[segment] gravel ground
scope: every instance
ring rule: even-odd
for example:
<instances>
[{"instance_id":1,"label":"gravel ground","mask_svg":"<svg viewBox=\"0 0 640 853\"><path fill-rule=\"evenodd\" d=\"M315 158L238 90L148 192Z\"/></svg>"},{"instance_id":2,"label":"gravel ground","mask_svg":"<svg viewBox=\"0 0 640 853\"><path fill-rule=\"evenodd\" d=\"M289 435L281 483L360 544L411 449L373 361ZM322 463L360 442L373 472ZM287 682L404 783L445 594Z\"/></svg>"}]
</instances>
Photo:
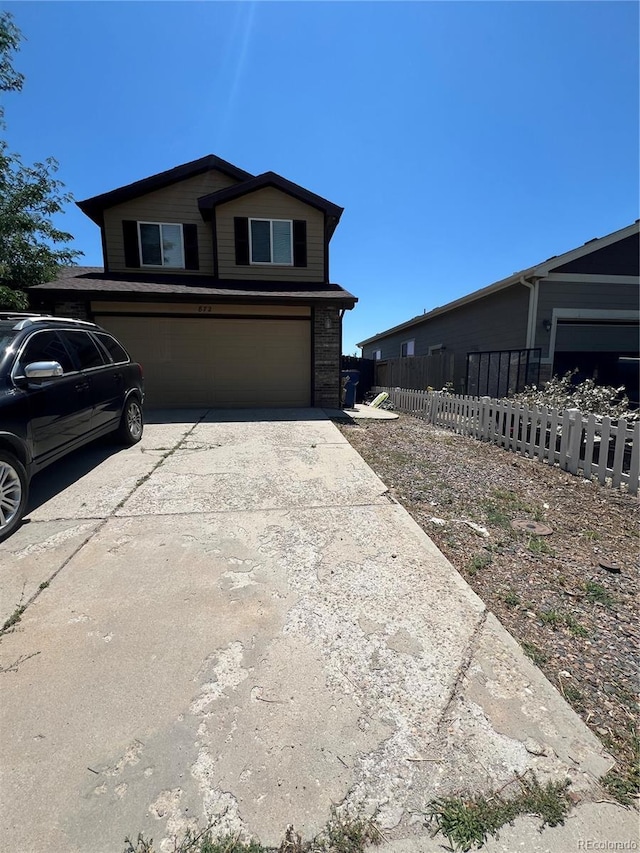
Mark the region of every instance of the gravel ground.
<instances>
[{"instance_id":1,"label":"gravel ground","mask_svg":"<svg viewBox=\"0 0 640 853\"><path fill-rule=\"evenodd\" d=\"M342 432L436 544L616 758L618 765L605 779L605 787L620 800L629 804L638 793L638 760L636 726L638 717L637 666L640 635L637 608L638 570L637 502L633 497L482 442L433 427L416 418L401 414L398 420L341 424ZM511 527L516 519L552 528L551 535L537 535Z\"/></svg>"}]
</instances>

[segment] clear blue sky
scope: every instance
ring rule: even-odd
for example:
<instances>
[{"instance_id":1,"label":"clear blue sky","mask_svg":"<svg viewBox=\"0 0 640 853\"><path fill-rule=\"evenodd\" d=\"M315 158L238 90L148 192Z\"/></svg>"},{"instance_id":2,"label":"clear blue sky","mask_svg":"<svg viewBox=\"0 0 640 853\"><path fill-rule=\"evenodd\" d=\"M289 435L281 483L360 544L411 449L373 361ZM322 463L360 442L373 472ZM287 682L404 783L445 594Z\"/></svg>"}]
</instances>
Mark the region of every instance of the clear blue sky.
<instances>
[{"instance_id":1,"label":"clear blue sky","mask_svg":"<svg viewBox=\"0 0 640 853\"><path fill-rule=\"evenodd\" d=\"M549 257L624 226L638 218L638 5L634 2L253 2L231 3L206 2L4 3L26 38L15 64L27 77L23 93L5 96L8 142L28 162L54 155L60 163L59 176L77 200L97 194L212 152L253 173L275 171L346 208L331 245L331 278L359 297L358 306L344 318L344 352L355 352L357 341ZM74 234L84 264L101 264L99 229L72 206L59 223Z\"/></svg>"}]
</instances>

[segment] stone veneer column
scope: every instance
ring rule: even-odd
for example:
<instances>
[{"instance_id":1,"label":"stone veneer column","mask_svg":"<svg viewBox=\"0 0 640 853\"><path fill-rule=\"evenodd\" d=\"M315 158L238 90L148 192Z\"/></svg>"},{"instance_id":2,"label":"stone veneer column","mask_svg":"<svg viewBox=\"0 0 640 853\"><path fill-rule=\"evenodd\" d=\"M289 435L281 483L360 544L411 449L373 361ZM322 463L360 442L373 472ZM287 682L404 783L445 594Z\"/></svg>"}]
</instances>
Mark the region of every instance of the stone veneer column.
<instances>
[{"instance_id":1,"label":"stone veneer column","mask_svg":"<svg viewBox=\"0 0 640 853\"><path fill-rule=\"evenodd\" d=\"M314 397L314 406L332 408L340 408L340 373L341 351L341 326L340 309L335 306L315 306L313 318L315 376Z\"/></svg>"}]
</instances>

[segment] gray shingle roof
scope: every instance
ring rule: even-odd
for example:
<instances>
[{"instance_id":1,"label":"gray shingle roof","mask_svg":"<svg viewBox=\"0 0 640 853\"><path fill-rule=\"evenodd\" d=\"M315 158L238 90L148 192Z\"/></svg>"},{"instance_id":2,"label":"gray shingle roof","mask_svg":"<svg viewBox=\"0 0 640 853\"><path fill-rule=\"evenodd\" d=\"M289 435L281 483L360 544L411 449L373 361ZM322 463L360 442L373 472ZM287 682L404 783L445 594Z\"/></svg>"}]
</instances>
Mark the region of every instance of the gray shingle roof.
<instances>
[{"instance_id":1,"label":"gray shingle roof","mask_svg":"<svg viewBox=\"0 0 640 853\"><path fill-rule=\"evenodd\" d=\"M208 297L225 301L268 298L282 300L335 301L344 303L344 307L352 307L358 299L337 284L330 283L288 282L267 282L224 280L216 280L211 277L168 274L128 274L106 273L100 267L69 267L63 269L55 281L30 287L30 291L40 294L51 292L62 294L84 294L89 295L134 294L138 296L162 296Z\"/></svg>"}]
</instances>

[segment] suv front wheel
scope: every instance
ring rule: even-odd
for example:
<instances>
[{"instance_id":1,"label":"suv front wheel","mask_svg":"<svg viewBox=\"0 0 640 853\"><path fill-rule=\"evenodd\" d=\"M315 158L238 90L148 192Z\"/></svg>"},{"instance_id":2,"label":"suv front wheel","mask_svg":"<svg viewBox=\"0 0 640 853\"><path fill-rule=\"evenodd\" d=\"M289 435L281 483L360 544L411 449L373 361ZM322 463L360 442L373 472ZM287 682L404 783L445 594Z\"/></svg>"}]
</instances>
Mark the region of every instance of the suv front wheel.
<instances>
[{"instance_id":1,"label":"suv front wheel","mask_svg":"<svg viewBox=\"0 0 640 853\"><path fill-rule=\"evenodd\" d=\"M15 456L9 452L0 449L0 542L9 536L18 526L26 509L28 494L28 482L25 468Z\"/></svg>"}]
</instances>

